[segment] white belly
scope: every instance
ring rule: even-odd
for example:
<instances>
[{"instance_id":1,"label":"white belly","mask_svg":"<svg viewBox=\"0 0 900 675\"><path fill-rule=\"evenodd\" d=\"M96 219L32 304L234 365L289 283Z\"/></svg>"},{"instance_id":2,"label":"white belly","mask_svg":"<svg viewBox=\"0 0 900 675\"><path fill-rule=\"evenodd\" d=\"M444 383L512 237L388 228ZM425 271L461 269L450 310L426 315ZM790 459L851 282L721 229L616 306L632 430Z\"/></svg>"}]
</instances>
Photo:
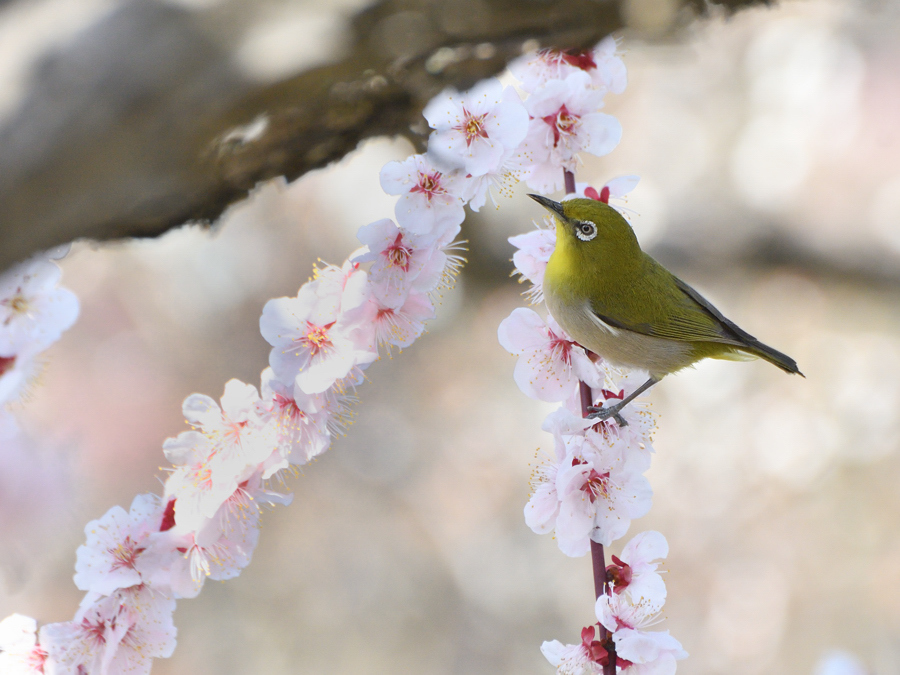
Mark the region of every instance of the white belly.
<instances>
[{"instance_id":1,"label":"white belly","mask_svg":"<svg viewBox=\"0 0 900 675\"><path fill-rule=\"evenodd\" d=\"M559 302L557 297L545 290L546 303L551 314L565 331L577 342L615 365L646 370L650 375L659 379L665 375L691 365L694 361L689 343L650 336L608 325L596 316L587 305L571 307Z\"/></svg>"}]
</instances>

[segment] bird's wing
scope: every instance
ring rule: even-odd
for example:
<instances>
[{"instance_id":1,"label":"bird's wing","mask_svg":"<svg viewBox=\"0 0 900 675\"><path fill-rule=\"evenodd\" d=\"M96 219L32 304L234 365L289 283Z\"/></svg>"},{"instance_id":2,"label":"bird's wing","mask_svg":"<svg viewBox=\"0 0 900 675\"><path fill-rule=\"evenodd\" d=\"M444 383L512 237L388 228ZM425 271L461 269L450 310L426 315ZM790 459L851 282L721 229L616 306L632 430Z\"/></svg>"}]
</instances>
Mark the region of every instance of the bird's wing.
<instances>
[{"instance_id":1,"label":"bird's wing","mask_svg":"<svg viewBox=\"0 0 900 675\"><path fill-rule=\"evenodd\" d=\"M653 261L654 273L664 275L666 283L646 284L646 277L633 280L618 293L614 293L592 300L591 309L598 318L609 326L655 337L681 341L699 341L741 345L758 343L755 339L721 314L714 306L693 288Z\"/></svg>"}]
</instances>

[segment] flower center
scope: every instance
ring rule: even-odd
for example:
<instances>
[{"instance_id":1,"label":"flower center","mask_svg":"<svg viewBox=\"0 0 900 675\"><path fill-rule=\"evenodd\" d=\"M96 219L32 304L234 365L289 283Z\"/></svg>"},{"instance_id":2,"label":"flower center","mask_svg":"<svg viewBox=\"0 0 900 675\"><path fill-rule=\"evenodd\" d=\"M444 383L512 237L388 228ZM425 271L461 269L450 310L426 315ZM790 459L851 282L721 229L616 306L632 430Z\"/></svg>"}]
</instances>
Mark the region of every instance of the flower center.
<instances>
[{"instance_id":1,"label":"flower center","mask_svg":"<svg viewBox=\"0 0 900 675\"><path fill-rule=\"evenodd\" d=\"M137 557L144 549L139 547L135 541L129 535L120 543L114 548L108 549L108 552L112 554L114 561L112 565L112 570L127 568L134 568L135 561Z\"/></svg>"},{"instance_id":2,"label":"flower center","mask_svg":"<svg viewBox=\"0 0 900 675\"><path fill-rule=\"evenodd\" d=\"M466 145L469 147L476 138L488 138L488 134L484 128L484 122L487 116L487 113L477 116L471 114L463 107L464 120L453 129L462 131L465 137Z\"/></svg>"},{"instance_id":3,"label":"flower center","mask_svg":"<svg viewBox=\"0 0 900 675\"><path fill-rule=\"evenodd\" d=\"M411 189L411 192L424 193L429 201L436 195L446 193L446 191L440 183L442 175L438 170L431 174L419 174L419 181L417 185Z\"/></svg>"},{"instance_id":4,"label":"flower center","mask_svg":"<svg viewBox=\"0 0 900 675\"><path fill-rule=\"evenodd\" d=\"M246 427L248 423L247 421L239 422L230 421L226 419L225 424L226 431L223 435L226 442L231 444L238 445L240 444L242 430Z\"/></svg>"},{"instance_id":5,"label":"flower center","mask_svg":"<svg viewBox=\"0 0 900 675\"><path fill-rule=\"evenodd\" d=\"M311 356L316 356L322 351L329 349L332 345L328 332L333 325L333 322L325 326L320 326L307 322L307 333L296 340L300 341L310 352Z\"/></svg>"},{"instance_id":6,"label":"flower center","mask_svg":"<svg viewBox=\"0 0 900 675\"><path fill-rule=\"evenodd\" d=\"M106 643L105 630L106 626L105 622L91 622L86 616L82 621L81 628L86 638L95 645L102 645Z\"/></svg>"},{"instance_id":7,"label":"flower center","mask_svg":"<svg viewBox=\"0 0 900 675\"><path fill-rule=\"evenodd\" d=\"M405 272L409 272L409 262L413 252L413 249L403 244L402 237L402 233L399 233L396 238L393 244L384 250L383 254L388 262L389 266L402 268Z\"/></svg>"},{"instance_id":8,"label":"flower center","mask_svg":"<svg viewBox=\"0 0 900 675\"><path fill-rule=\"evenodd\" d=\"M549 345L550 350L556 360L561 360L567 365L571 365L571 351L574 343L555 334L552 330L548 330L550 340Z\"/></svg>"},{"instance_id":9,"label":"flower center","mask_svg":"<svg viewBox=\"0 0 900 675\"><path fill-rule=\"evenodd\" d=\"M563 135L567 136L572 134L574 129L580 122L580 117L569 112L564 104L555 114L549 115L541 119L550 126L554 137L554 148L558 145Z\"/></svg>"},{"instance_id":10,"label":"flower center","mask_svg":"<svg viewBox=\"0 0 900 675\"><path fill-rule=\"evenodd\" d=\"M610 473L606 472L602 474L598 473L595 469L591 469L586 482L581 489L586 493L592 504L599 496L608 499L609 495L609 479Z\"/></svg>"},{"instance_id":11,"label":"flower center","mask_svg":"<svg viewBox=\"0 0 900 675\"><path fill-rule=\"evenodd\" d=\"M14 312L23 313L27 312L28 306L28 300L22 295L20 294L13 297L10 303L11 308Z\"/></svg>"},{"instance_id":12,"label":"flower center","mask_svg":"<svg viewBox=\"0 0 900 675\"><path fill-rule=\"evenodd\" d=\"M211 478L212 474L212 469L205 463L194 468L193 473L193 483L194 487L203 490L209 490L212 486L212 482Z\"/></svg>"}]
</instances>

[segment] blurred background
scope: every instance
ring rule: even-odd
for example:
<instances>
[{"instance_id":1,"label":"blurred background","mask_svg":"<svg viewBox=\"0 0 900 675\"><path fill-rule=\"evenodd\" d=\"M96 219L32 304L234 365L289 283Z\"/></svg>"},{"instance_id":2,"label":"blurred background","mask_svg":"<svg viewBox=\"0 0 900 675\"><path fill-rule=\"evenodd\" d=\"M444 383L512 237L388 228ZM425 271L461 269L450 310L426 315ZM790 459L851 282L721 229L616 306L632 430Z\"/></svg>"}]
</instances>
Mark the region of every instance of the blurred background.
<instances>
[{"instance_id":1,"label":"blurred background","mask_svg":"<svg viewBox=\"0 0 900 675\"><path fill-rule=\"evenodd\" d=\"M811 674L824 654L838 648L856 654L871 674L900 673L900 161L900 5L889 0L807 0L695 22L675 39L653 37L659 12L637 11L652 0L636 0L623 45L630 86L606 106L624 125L623 143L607 158L588 158L577 179L597 185L627 172L643 178L626 203L643 246L750 332L796 359L807 378L788 377L765 363L706 362L666 380L649 394L659 420L651 478L654 507L630 532L659 529L668 539L666 628L691 652L679 674ZM173 658L154 663L154 674L423 673L552 673L538 649L543 640L577 641L580 628L594 620L590 560L565 558L550 537L532 534L521 517L536 449L552 447L539 425L552 406L529 400L512 383L514 360L496 342L497 325L522 299L512 278L508 237L531 229L536 209L520 189L465 222L469 264L420 342L370 367L350 433L291 483L295 503L267 514L254 562L233 582L209 582L199 598L178 603L179 644ZM161 490L162 440L185 429L180 401L194 391L218 397L231 376L256 384L269 349L258 333L258 316L267 298L295 294L318 258L339 264L354 247L357 227L393 213L393 200L378 188L379 167L414 151L404 139L369 140L339 163L289 184L270 181L210 230L189 226L155 239L100 246L78 242L62 264L65 283L83 302L79 321L52 350L26 404L15 410L28 436L27 446L5 448L0 459L0 617L18 611L46 622L70 620L82 596L70 579L85 523L142 492ZM260 77L279 77L308 63L292 28L323 36L351 4L272 1L185 0L176 4L233 48L237 64ZM117 0L36 0L0 3L0 126L26 94L35 62L119 8Z\"/></svg>"}]
</instances>

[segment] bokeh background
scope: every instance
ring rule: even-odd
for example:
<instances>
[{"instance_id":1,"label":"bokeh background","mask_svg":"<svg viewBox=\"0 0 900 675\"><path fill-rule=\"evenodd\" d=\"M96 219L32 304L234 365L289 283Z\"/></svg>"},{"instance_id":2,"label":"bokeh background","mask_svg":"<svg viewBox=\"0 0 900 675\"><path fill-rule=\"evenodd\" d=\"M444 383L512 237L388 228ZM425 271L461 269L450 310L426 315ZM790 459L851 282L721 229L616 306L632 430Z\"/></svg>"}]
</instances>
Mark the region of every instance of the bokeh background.
<instances>
[{"instance_id":1,"label":"bokeh background","mask_svg":"<svg viewBox=\"0 0 900 675\"><path fill-rule=\"evenodd\" d=\"M577 179L597 185L626 172L643 176L627 205L642 245L752 333L796 358L807 379L789 377L764 363L707 362L666 380L649 395L659 419L653 466L654 507L631 531L658 529L670 540L665 624L692 655L678 667L684 674L809 674L830 649L849 650L878 675L900 673L900 48L900 4L889 0L808 0L695 22L674 37L654 36L653 12L640 11L623 37L630 86L606 105L625 127L622 144L607 158L587 160ZM512 383L513 360L496 342L497 325L522 299L513 278L507 237L531 229L536 209L521 188L465 222L469 264L421 341L368 369L351 432L292 482L294 504L265 514L261 541L250 567L233 582L209 582L198 599L179 602L177 653L155 664L153 673L211 675L319 673L551 673L538 648L543 640L577 641L580 628L593 620L590 561L564 557L550 537L532 534L521 518L536 449L551 446L539 423L553 407L526 399ZM160 490L163 439L184 430L180 401L194 391L218 397L231 376L256 384L269 352L256 323L267 298L294 294L318 257L339 264L354 247L357 227L392 214L393 202L377 185L380 166L413 151L404 139L369 141L342 162L292 183L266 183L211 230L186 226L159 239L100 246L77 243L62 264L65 283L83 302L79 321L47 355L46 368L18 416L28 435L28 447L5 448L0 459L0 617L18 611L47 622L71 619L81 596L70 579L84 524L141 492ZM261 77L280 77L314 59L292 30L323 36L351 3L196 1L179 3L232 48L238 64ZM15 110L41 57L121 6L114 0L36 0L0 4L0 123Z\"/></svg>"}]
</instances>

